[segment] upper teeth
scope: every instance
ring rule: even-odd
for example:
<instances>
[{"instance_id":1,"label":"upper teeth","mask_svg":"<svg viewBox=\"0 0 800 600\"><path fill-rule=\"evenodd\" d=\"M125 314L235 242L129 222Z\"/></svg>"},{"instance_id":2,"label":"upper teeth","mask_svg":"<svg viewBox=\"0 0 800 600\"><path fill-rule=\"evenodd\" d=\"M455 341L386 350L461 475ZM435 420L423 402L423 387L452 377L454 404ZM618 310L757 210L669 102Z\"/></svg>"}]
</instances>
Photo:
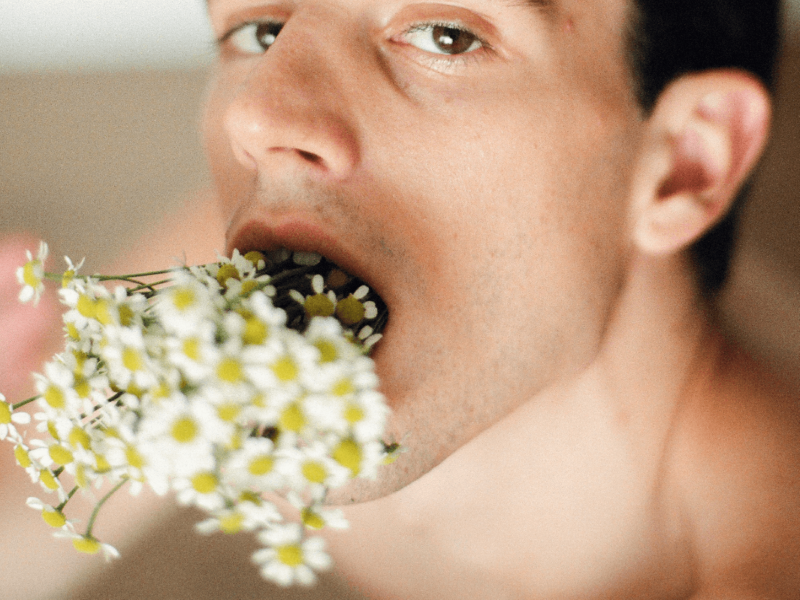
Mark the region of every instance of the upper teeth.
<instances>
[{"instance_id":1,"label":"upper teeth","mask_svg":"<svg viewBox=\"0 0 800 600\"><path fill-rule=\"evenodd\" d=\"M294 263L301 266L316 266L322 260L322 256L320 254L312 252L299 252L294 252L292 258Z\"/></svg>"}]
</instances>

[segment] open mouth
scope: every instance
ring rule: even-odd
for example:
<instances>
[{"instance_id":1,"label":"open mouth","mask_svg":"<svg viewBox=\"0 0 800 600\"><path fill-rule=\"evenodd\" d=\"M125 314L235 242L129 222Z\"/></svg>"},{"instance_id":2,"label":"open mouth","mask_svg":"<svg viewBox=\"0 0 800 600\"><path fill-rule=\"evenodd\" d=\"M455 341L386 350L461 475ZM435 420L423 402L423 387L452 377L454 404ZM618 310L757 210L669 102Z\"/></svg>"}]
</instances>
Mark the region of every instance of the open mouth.
<instances>
[{"instance_id":1,"label":"open mouth","mask_svg":"<svg viewBox=\"0 0 800 600\"><path fill-rule=\"evenodd\" d=\"M315 252L301 252L281 249L260 252L265 264L257 271L258 275L269 275L271 285L275 287L276 293L272 299L275 306L284 310L287 315L287 326L303 333L312 318L317 316L334 317L341 323L345 333L361 344L369 352L380 339L389 317L387 305L372 288L362 280L348 273L331 260Z\"/></svg>"}]
</instances>

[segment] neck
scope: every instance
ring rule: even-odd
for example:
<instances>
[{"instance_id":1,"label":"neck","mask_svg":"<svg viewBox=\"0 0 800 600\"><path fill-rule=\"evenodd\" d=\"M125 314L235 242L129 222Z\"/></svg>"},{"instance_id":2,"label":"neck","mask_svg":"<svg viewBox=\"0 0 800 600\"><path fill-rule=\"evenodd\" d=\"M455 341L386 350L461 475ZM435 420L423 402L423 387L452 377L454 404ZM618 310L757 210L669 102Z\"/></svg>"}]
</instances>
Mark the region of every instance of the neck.
<instances>
[{"instance_id":1,"label":"neck","mask_svg":"<svg viewBox=\"0 0 800 600\"><path fill-rule=\"evenodd\" d=\"M392 580L425 581L428 570L452 572L448 585L462 586L467 590L490 581L495 590L515 588L539 591L530 597L584 597L582 590L601 588L611 580L626 581L627 586L649 586L642 595L682 585L686 569L676 548L684 539L679 517L672 515L663 489L672 423L686 392L703 377L707 343L714 338L696 295L688 264L675 257L666 259L636 258L596 359L576 378L543 391L503 420L471 441L430 473L390 497L346 509L367 556L341 545L339 558L345 571L362 571L350 561L375 560L379 548L385 548L390 571L361 582L377 591ZM632 569L642 573L642 562L671 574L630 581L626 574ZM391 540L413 539L413 543L392 544Z\"/></svg>"}]
</instances>

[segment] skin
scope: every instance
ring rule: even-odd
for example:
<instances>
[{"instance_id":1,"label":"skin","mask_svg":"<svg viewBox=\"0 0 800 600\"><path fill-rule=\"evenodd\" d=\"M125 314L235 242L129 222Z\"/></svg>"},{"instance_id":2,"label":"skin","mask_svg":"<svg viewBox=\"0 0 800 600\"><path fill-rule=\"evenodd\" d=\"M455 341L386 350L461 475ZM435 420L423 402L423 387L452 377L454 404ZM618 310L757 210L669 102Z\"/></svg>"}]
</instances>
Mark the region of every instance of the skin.
<instances>
[{"instance_id":1,"label":"skin","mask_svg":"<svg viewBox=\"0 0 800 600\"><path fill-rule=\"evenodd\" d=\"M633 97L622 44L626 10L623 0L562 0L538 6L489 0L414 2L407 0L210 0L209 14L223 51L208 94L203 133L227 231L228 251L285 246L324 253L372 285L388 303L392 319L374 358L392 413L388 438L402 441L409 451L375 480L349 485L331 499L346 506L353 531L329 539L341 570L375 598L791 598L799 587L800 417L795 399L763 369L718 334L695 284L685 249L720 218L759 157L769 125L769 96L752 76L729 70L683 76L666 89L652 115L643 117ZM444 22L474 32L485 44L456 57L436 55L415 25ZM284 26L270 50L261 52L241 26L251 20L281 22Z\"/></svg>"}]
</instances>

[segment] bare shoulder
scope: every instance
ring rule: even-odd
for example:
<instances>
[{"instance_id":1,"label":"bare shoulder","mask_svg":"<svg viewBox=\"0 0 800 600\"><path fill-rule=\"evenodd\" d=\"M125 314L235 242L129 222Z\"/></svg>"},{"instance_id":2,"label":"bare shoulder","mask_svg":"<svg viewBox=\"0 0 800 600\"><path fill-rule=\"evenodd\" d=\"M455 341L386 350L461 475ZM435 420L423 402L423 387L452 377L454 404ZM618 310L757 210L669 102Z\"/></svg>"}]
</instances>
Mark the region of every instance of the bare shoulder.
<instances>
[{"instance_id":1,"label":"bare shoulder","mask_svg":"<svg viewBox=\"0 0 800 600\"><path fill-rule=\"evenodd\" d=\"M673 475L693 543L697 598L796 598L800 587L800 398L743 351L722 341L709 362L703 382L688 397L677 422L673 468Z\"/></svg>"}]
</instances>

